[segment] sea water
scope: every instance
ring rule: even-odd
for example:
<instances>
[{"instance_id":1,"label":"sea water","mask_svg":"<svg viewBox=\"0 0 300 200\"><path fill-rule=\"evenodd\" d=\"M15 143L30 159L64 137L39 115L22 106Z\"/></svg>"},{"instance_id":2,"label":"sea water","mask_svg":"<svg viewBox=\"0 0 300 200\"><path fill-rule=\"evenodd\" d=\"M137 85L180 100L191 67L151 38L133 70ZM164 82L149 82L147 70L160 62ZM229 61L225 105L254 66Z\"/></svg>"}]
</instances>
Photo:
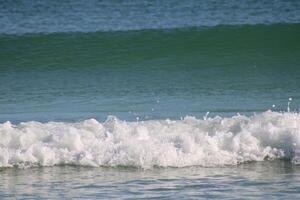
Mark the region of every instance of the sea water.
<instances>
[{"instance_id":1,"label":"sea water","mask_svg":"<svg viewBox=\"0 0 300 200\"><path fill-rule=\"evenodd\" d=\"M55 198L176 198L227 198L234 199L299 198L300 152L300 44L300 5L299 1L131 1L112 2L108 1L69 1L62 2L56 1L0 1L0 198L50 199Z\"/></svg>"}]
</instances>

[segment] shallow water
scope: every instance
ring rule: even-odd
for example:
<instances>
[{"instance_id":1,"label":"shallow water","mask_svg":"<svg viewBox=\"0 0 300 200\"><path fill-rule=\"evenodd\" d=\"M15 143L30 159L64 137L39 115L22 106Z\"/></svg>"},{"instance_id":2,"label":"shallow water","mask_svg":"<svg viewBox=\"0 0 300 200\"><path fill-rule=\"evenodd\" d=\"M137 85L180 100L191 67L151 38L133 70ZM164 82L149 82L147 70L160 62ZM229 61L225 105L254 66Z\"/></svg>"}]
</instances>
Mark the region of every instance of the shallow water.
<instances>
[{"instance_id":1,"label":"shallow water","mask_svg":"<svg viewBox=\"0 0 300 200\"><path fill-rule=\"evenodd\" d=\"M132 168L99 168L68 166L52 167L42 167L23 169L9 168L0 170L0 198L48 199L59 198L87 198L91 199L95 198L148 199L208 199L267 199L271 198L290 199L298 199L300 187L300 167L285 161L275 161L271 162L255 162L231 167L211 168L190 167L188 168L155 168L151 170L144 170Z\"/></svg>"}]
</instances>

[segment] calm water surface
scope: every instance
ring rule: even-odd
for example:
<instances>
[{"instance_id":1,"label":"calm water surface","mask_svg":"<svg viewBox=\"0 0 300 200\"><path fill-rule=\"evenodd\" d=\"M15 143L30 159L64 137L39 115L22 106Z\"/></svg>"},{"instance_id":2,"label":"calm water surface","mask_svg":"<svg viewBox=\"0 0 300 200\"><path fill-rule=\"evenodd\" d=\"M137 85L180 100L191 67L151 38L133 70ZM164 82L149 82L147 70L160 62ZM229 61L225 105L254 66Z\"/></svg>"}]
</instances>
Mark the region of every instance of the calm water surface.
<instances>
[{"instance_id":1,"label":"calm water surface","mask_svg":"<svg viewBox=\"0 0 300 200\"><path fill-rule=\"evenodd\" d=\"M202 168L198 167L182 168L157 168L150 170L145 170L130 168L101 168L79 167L74 166L19 169L2 169L0 173L1 180L0 189L0 198L46 199L61 198L84 198L141 199L145 198L154 199L233 199L268 199L272 198L289 199L298 199L300 186L300 168L285 161L275 161L273 162L263 162L245 164L232 167L212 168Z\"/></svg>"}]
</instances>

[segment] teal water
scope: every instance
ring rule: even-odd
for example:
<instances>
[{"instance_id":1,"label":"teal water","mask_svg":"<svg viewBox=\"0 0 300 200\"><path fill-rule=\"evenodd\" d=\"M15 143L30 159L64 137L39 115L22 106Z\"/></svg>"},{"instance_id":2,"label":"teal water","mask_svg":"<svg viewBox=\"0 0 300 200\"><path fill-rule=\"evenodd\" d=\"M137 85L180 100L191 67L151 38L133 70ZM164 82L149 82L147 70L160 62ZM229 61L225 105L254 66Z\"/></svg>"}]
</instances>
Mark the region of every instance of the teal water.
<instances>
[{"instance_id":1,"label":"teal water","mask_svg":"<svg viewBox=\"0 0 300 200\"><path fill-rule=\"evenodd\" d=\"M286 25L262 25L220 26L212 28L203 28L137 31L131 32L97 33L85 33L35 34L20 36L0 36L2 50L0 68L1 75L0 84L1 93L0 102L0 119L3 123L8 120L15 122L34 120L41 121L64 120L71 121L90 118L104 120L109 114L125 120L148 119L178 119L187 115L202 117L208 111L213 115L219 115L226 116L241 113L251 114L272 109L278 111L286 111L288 98L293 97L292 110L297 110L300 106L299 88L300 82L300 40L299 36L300 27L297 23ZM276 107L272 108L273 103Z\"/></svg>"},{"instance_id":2,"label":"teal water","mask_svg":"<svg viewBox=\"0 0 300 200\"><path fill-rule=\"evenodd\" d=\"M299 199L300 127L300 1L194 1L63 1L11 1L1 0L0 8L0 199L64 199L68 198L159 199L208 199L295 199Z\"/></svg>"}]
</instances>

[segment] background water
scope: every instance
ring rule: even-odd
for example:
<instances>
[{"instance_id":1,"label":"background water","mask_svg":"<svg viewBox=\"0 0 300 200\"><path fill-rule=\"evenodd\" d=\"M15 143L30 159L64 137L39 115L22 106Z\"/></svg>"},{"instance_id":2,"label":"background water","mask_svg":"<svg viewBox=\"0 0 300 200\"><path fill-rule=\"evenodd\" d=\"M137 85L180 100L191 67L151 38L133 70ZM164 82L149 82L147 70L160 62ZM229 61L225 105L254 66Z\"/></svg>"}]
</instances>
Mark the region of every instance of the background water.
<instances>
[{"instance_id":1,"label":"background water","mask_svg":"<svg viewBox=\"0 0 300 200\"><path fill-rule=\"evenodd\" d=\"M297 112L300 106L300 1L196 1L63 1L12 1L0 0L0 177L0 197L66 198L71 197L104 197L106 191L112 197L132 198L161 197L193 198L200 197L256 198L261 195L268 197L297 198L299 193L298 178L298 165L300 139L299 115L295 113L286 113L290 97L290 110ZM180 119L188 115L202 119L209 111L210 120ZM109 168L87 168L80 165L104 166ZM33 168L37 166L64 165L51 168ZM31 174L32 182L28 183L25 174ZM27 190L32 190L32 197L25 194ZM269 162L268 158L285 160ZM189 168L195 165L210 166ZM107 117L111 114L119 119ZM98 121L86 120L94 117ZM248 116L242 118L238 113ZM213 119L218 114L221 118ZM62 196L55 196L60 191ZM20 168L3 168L16 166ZM264 112L270 109L275 112ZM126 168L115 167L121 165ZM29 169L20 169L25 166Z\"/></svg>"}]
</instances>

